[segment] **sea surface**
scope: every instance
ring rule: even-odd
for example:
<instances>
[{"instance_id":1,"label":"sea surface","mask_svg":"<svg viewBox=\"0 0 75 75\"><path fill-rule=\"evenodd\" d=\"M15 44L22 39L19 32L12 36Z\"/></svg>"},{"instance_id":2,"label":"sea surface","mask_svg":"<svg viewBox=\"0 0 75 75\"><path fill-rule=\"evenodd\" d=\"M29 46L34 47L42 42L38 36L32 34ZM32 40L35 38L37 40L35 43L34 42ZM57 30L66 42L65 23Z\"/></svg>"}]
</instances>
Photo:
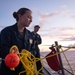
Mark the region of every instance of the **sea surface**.
<instances>
[{"instance_id":1,"label":"sea surface","mask_svg":"<svg viewBox=\"0 0 75 75\"><path fill-rule=\"evenodd\" d=\"M75 75L75 51L74 50L69 50L69 51L64 52L64 54L63 53L60 54L61 57L62 63L63 64L63 67L65 70L64 70L65 75L72 75L72 74ZM48 65L47 61L44 59L42 61L44 63L44 67L46 67L47 70L53 75L60 75L60 74L58 74L59 73L53 70ZM41 52L41 58L44 58L48 53L51 53L48 51L48 52ZM67 62L67 61L69 61ZM66 71L66 70L68 70ZM67 72L67 71L69 71Z\"/></svg>"}]
</instances>

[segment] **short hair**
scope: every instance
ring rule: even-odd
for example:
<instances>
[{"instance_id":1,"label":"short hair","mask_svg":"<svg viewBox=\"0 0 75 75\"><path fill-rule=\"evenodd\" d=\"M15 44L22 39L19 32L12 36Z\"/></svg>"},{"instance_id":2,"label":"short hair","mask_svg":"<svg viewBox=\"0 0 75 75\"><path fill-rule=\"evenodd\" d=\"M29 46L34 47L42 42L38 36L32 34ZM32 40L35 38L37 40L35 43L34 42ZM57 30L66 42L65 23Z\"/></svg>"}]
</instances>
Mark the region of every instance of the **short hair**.
<instances>
[{"instance_id":1,"label":"short hair","mask_svg":"<svg viewBox=\"0 0 75 75\"><path fill-rule=\"evenodd\" d=\"M33 26L36 27L40 28L40 26L38 25Z\"/></svg>"}]
</instances>

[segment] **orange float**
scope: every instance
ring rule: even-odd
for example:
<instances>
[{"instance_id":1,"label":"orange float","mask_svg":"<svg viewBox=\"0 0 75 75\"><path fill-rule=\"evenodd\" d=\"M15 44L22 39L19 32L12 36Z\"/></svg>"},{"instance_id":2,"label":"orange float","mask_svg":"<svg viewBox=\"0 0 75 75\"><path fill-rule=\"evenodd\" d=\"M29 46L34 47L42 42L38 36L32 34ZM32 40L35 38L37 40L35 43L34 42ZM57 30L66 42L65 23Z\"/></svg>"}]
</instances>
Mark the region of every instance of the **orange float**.
<instances>
[{"instance_id":1,"label":"orange float","mask_svg":"<svg viewBox=\"0 0 75 75\"><path fill-rule=\"evenodd\" d=\"M19 56L15 53L9 53L5 58L5 62L6 66L10 68L14 68L18 66L20 62L20 60Z\"/></svg>"}]
</instances>

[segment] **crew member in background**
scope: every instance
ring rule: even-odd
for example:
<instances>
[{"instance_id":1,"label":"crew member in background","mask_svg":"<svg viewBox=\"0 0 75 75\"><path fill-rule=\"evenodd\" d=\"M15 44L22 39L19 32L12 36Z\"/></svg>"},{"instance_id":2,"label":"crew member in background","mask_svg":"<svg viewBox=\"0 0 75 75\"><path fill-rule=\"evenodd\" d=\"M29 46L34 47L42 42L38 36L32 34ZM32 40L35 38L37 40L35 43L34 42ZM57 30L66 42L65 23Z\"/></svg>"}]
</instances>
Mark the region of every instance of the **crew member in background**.
<instances>
[{"instance_id":1,"label":"crew member in background","mask_svg":"<svg viewBox=\"0 0 75 75\"><path fill-rule=\"evenodd\" d=\"M34 31L32 31L33 39L33 48L35 53L32 53L36 55L35 56L36 58L40 58L40 50L38 46L39 45L43 42L42 41L41 36L37 33L39 30L40 26L39 25L35 25L34 27ZM39 71L42 66L41 61L37 61L39 62L36 62L37 67L37 71L38 69ZM43 73L41 69L40 73Z\"/></svg>"}]
</instances>

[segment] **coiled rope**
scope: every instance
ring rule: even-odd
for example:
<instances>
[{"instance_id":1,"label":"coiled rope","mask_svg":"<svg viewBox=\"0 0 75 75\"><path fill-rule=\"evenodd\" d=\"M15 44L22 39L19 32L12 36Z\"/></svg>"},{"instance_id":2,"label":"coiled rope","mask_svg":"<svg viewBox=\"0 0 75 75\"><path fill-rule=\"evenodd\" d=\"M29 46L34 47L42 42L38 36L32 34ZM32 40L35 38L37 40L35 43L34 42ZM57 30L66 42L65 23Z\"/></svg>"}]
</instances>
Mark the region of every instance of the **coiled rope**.
<instances>
[{"instance_id":1,"label":"coiled rope","mask_svg":"<svg viewBox=\"0 0 75 75\"><path fill-rule=\"evenodd\" d=\"M43 74L39 72L43 69L43 65L37 72L36 66L36 62L41 60L39 59L41 58L35 58L35 56L28 51L24 49L20 52L22 53L19 53L18 47L14 45L14 46L11 47L10 52L12 52L17 53L19 56L21 63L22 63L25 70L19 73L19 75L22 73L26 72L26 75L35 75L33 74L39 75L37 74L43 75ZM10 69L13 70L15 69ZM15 51L13 51L13 50L14 50Z\"/></svg>"}]
</instances>

